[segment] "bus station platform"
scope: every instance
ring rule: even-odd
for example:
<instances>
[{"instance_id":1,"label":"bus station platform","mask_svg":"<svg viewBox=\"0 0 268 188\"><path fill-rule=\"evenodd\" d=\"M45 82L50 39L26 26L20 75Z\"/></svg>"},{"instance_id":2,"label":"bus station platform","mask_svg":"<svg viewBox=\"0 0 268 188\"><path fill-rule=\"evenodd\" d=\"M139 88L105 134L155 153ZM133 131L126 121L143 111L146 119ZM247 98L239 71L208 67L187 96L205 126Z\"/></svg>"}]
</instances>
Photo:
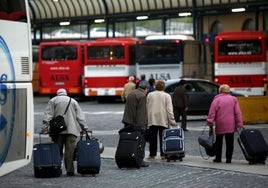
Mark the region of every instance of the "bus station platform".
<instances>
[{"instance_id":1,"label":"bus station platform","mask_svg":"<svg viewBox=\"0 0 268 188\"><path fill-rule=\"evenodd\" d=\"M202 158L201 156L186 155L183 159L182 161L178 161L174 162L173 161L167 162L166 160L162 160L159 156L159 153L157 158L153 160L147 160L146 157L145 157L145 161L149 163L148 164L152 166L156 163L160 163L164 164L169 163L177 165L191 166L194 167L206 168L222 170L239 172L243 173L247 173L268 176L268 165L258 164L249 165L247 161L243 160L237 160L233 159L231 164L228 164L223 161L222 163L215 163L211 160L215 159L212 157L208 158L207 160ZM105 158L114 159L116 148L108 147L109 148L106 147L104 151L101 155L102 158ZM148 151L146 151L146 155L144 156L147 156L149 155Z\"/></svg>"},{"instance_id":2,"label":"bus station platform","mask_svg":"<svg viewBox=\"0 0 268 188\"><path fill-rule=\"evenodd\" d=\"M0 188L37 188L78 188L82 187L99 188L162 188L187 187L185 188L205 187L217 187L221 188L236 187L250 188L255 187L264 188L268 188L268 164L257 164L249 165L245 159L235 139L235 149L231 165L226 163L223 154L223 163L215 163L211 161L215 158L212 157L207 160L203 159L200 155L196 138L202 130L202 126L197 126L201 122L191 122L188 128L189 132L185 132L186 154L182 161L175 161L168 162L160 158L159 153L155 160L144 160L149 163L149 167L137 169L118 168L114 159L118 140L118 130L106 130L94 131L95 137L100 138L106 147L101 155L101 166L100 173L94 177L90 175L81 176L77 173L71 177L66 176L66 172L64 168L62 176L58 178L35 178L33 174L33 163L4 176L0 178ZM268 128L267 124L259 124L257 125L244 126L247 128L256 128L260 129L266 139L268 135ZM39 139L39 135L35 133L35 144ZM44 138L44 142L49 142L50 138L48 136ZM146 144L146 158L148 155L148 144ZM77 165L75 160L74 165Z\"/></svg>"}]
</instances>

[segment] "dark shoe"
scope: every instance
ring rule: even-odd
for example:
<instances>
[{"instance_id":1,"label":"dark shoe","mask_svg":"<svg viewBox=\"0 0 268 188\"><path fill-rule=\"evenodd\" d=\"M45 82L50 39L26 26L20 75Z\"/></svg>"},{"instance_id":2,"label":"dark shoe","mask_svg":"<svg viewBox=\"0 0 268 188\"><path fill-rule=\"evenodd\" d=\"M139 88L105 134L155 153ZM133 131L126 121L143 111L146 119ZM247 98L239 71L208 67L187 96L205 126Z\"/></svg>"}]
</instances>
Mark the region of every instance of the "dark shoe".
<instances>
[{"instance_id":1,"label":"dark shoe","mask_svg":"<svg viewBox=\"0 0 268 188\"><path fill-rule=\"evenodd\" d=\"M226 160L226 163L231 163L231 160Z\"/></svg>"},{"instance_id":2,"label":"dark shoe","mask_svg":"<svg viewBox=\"0 0 268 188\"><path fill-rule=\"evenodd\" d=\"M67 176L74 176L74 172L67 172Z\"/></svg>"},{"instance_id":3,"label":"dark shoe","mask_svg":"<svg viewBox=\"0 0 268 188\"><path fill-rule=\"evenodd\" d=\"M213 162L217 163L221 163L221 160L214 159Z\"/></svg>"},{"instance_id":4,"label":"dark shoe","mask_svg":"<svg viewBox=\"0 0 268 188\"><path fill-rule=\"evenodd\" d=\"M143 163L142 162L141 167L149 167L149 164L145 163Z\"/></svg>"},{"instance_id":5,"label":"dark shoe","mask_svg":"<svg viewBox=\"0 0 268 188\"><path fill-rule=\"evenodd\" d=\"M149 156L148 155L147 160L154 160L155 158L155 156Z\"/></svg>"},{"instance_id":6,"label":"dark shoe","mask_svg":"<svg viewBox=\"0 0 268 188\"><path fill-rule=\"evenodd\" d=\"M187 129L183 129L183 131L190 131Z\"/></svg>"}]
</instances>

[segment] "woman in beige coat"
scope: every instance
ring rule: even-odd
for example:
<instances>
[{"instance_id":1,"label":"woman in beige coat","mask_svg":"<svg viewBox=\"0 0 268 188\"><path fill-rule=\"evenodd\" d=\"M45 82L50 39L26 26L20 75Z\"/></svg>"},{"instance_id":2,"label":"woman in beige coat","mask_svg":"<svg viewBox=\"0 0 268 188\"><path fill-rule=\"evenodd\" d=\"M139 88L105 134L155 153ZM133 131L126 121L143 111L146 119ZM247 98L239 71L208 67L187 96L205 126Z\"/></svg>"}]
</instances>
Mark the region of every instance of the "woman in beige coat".
<instances>
[{"instance_id":1,"label":"woman in beige coat","mask_svg":"<svg viewBox=\"0 0 268 188\"><path fill-rule=\"evenodd\" d=\"M160 146L160 154L162 159L165 159L164 152L163 154L162 147L162 134L163 130L168 128L170 124L172 126L173 126L177 125L174 118L172 102L171 96L165 92L164 93L165 86L165 82L161 80L160 80L156 82L155 87L156 90L148 94L147 99L147 104L148 122L148 126L151 131L151 136L149 142L149 151L150 153L148 159L154 159L157 154L157 136L159 136Z\"/></svg>"}]
</instances>

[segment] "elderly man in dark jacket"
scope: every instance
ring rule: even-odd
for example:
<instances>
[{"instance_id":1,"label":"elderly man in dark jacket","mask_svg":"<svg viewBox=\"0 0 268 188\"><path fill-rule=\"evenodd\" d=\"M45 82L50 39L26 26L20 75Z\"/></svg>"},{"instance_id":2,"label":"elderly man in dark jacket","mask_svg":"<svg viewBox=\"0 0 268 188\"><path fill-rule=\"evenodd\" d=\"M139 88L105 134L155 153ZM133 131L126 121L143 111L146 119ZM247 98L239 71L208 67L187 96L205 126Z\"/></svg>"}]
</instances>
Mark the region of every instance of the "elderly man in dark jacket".
<instances>
[{"instance_id":1,"label":"elderly man in dark jacket","mask_svg":"<svg viewBox=\"0 0 268 188\"><path fill-rule=\"evenodd\" d=\"M188 96L186 88L186 81L183 79L181 79L179 83L179 86L175 88L174 93L172 99L174 115L176 122L180 121L180 115L181 117L181 126L184 131L188 131L187 127L187 119L188 101Z\"/></svg>"},{"instance_id":2,"label":"elderly man in dark jacket","mask_svg":"<svg viewBox=\"0 0 268 188\"><path fill-rule=\"evenodd\" d=\"M130 93L127 98L124 111L123 118L122 122L123 122L125 126L131 125L136 126L140 126L137 128L141 131L145 131L145 130L147 126L147 122L146 101L147 101L146 97L147 91L148 93L149 84L148 82L144 80L139 83L139 87ZM144 156L144 147L143 149L143 156L141 156L141 166L143 167L147 167L148 165L149 164L145 164L143 160Z\"/></svg>"}]
</instances>

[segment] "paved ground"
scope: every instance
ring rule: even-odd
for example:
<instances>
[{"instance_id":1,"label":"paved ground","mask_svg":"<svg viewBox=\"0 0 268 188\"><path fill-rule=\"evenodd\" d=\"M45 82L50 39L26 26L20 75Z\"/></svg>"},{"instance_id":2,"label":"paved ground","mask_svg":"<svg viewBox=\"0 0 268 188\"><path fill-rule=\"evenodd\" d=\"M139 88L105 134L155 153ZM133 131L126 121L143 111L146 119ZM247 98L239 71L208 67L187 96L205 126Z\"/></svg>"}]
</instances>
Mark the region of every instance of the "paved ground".
<instances>
[{"instance_id":1,"label":"paved ground","mask_svg":"<svg viewBox=\"0 0 268 188\"><path fill-rule=\"evenodd\" d=\"M116 112L122 110L121 105L115 106L113 104L111 111L108 106L104 108L110 113L105 114L105 118L101 119L104 115L103 113L90 112L90 108L87 112L87 115L91 129L94 131L94 136L102 140L105 145L105 149L101 156L102 156L100 173L96 177L88 176L83 177L77 174L73 177L67 177L64 171L62 176L58 178L40 179L33 177L33 167L32 163L18 170L0 178L0 188L47 188L74 188L78 187L103 188L137 188L150 187L154 188L195 187L230 187L257 188L259 187L268 188L268 166L259 164L250 166L244 158L240 149L236 141L232 164L228 164L224 163L216 164L212 162L212 158L205 160L201 158L197 138L201 133L204 124L204 120L189 121L188 126L190 131L185 133L185 145L186 155L183 161L171 162L169 163L158 158L153 161L148 161L151 167L138 169L118 169L114 159L115 150L118 140L118 128L123 125L107 124L112 120L120 123L122 113ZM267 142L268 136L268 124L247 125L246 128L257 128L261 130ZM36 108L35 117L36 121L40 121L41 112ZM100 105L96 107L90 102L92 109L101 108ZM43 137L44 143L49 141L49 137ZM86 108L89 103L84 103L81 108ZM38 143L38 136L36 135L35 142ZM36 134L40 127L36 127ZM148 156L148 145L147 150L146 156ZM114 114L109 112L115 110Z\"/></svg>"},{"instance_id":2,"label":"paved ground","mask_svg":"<svg viewBox=\"0 0 268 188\"><path fill-rule=\"evenodd\" d=\"M102 161L100 173L96 177L88 176L83 177L77 174L73 177L68 177L64 174L59 178L39 179L33 177L33 167L31 162L31 164L5 176L0 178L0 188L34 188L38 187L43 188L62 188L60 187L69 188L82 187L111 188L109 187L118 188L128 187L131 188L150 187L154 188L195 187L245 187L243 188L261 187L265 188L268 187L268 170L267 165L249 165L244 159L234 159L231 165L225 163L217 164L213 163L211 158L207 160L202 159L199 155L186 155L182 162L172 162L168 163L158 158L153 161L148 161L151 167L138 169L118 169L114 159L115 147L110 147L108 143L102 155ZM103 141L116 140L117 138L117 132L101 131L95 131L95 137L104 137ZM188 134L194 132L194 128L189 128L190 130ZM50 138L42 138L47 141ZM188 151L192 150L188 147ZM196 142L194 139L192 142Z\"/></svg>"}]
</instances>

